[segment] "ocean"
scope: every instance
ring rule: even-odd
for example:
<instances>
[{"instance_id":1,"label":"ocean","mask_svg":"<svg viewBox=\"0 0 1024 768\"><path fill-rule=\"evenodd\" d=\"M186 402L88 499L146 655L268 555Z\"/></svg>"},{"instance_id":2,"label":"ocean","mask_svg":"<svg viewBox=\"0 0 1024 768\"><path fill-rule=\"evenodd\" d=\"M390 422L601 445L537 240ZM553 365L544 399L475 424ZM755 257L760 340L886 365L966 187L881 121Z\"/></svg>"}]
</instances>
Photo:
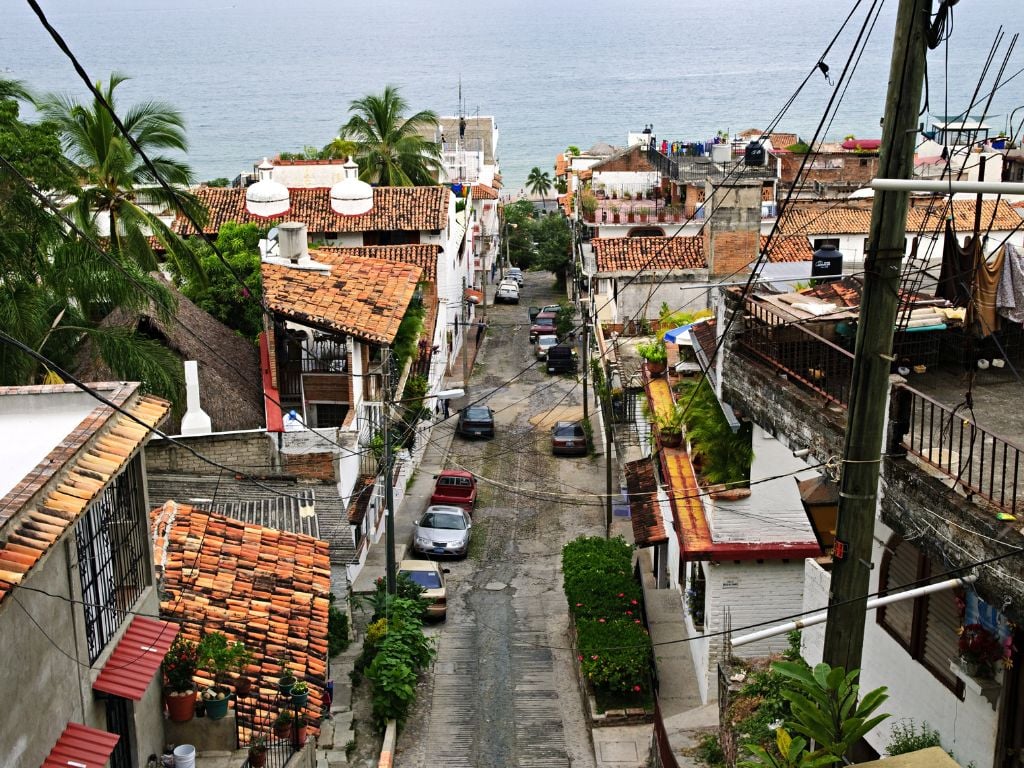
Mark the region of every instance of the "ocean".
<instances>
[{"instance_id":1,"label":"ocean","mask_svg":"<svg viewBox=\"0 0 1024 768\"><path fill-rule=\"evenodd\" d=\"M652 124L656 136L670 140L696 139L770 125L810 71L812 76L778 124L778 130L813 138L870 3L866 0L734 0L727 2L652 0L635 5L619 0L376 0L360 3L343 0L175 0L41 0L40 4L95 81L116 70L133 78L118 90L121 109L141 100L164 100L184 112L190 144L188 159L199 180L237 176L265 156L327 143L345 121L351 100L397 84L413 110L432 109L440 114L458 114L460 82L465 114L494 115L500 132L499 155L506 192L518 189L534 165L551 171L555 155L571 144L585 149L598 141L624 146L626 134ZM985 102L1010 34L1024 26L1019 0L964 0L954 10L952 36L929 57L929 114L985 113ZM24 1L6 0L0 34L0 77L19 79L36 92L60 91L83 99L85 88ZM887 0L825 137L879 137L897 1ZM986 115L992 128L1003 131L1013 110L1024 103L1023 74L999 89ZM974 93L1000 24L1007 25L1007 36L977 98ZM833 85L815 67L853 7L859 8L825 59ZM1013 51L1006 75L1024 68L1024 48Z\"/></svg>"}]
</instances>

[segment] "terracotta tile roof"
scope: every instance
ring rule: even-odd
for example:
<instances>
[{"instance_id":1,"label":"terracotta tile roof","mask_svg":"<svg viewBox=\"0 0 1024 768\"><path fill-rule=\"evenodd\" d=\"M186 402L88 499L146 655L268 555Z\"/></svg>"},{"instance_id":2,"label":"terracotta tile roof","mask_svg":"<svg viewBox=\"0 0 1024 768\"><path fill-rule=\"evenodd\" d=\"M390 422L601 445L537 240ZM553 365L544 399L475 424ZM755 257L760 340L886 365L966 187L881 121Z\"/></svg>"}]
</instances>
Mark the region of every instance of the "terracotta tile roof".
<instances>
[{"instance_id":1,"label":"terracotta tile roof","mask_svg":"<svg viewBox=\"0 0 1024 768\"><path fill-rule=\"evenodd\" d=\"M197 642L204 632L220 631L231 641L241 641L254 656L246 670L264 707L277 708L276 678L281 674L278 658L287 657L287 667L297 679L309 683L309 711L320 712L327 678L327 639L330 573L327 543L308 536L266 528L170 501L151 512L155 564L160 575L161 613L167 618L180 621L182 637ZM247 698L235 703L244 729L247 725ZM201 673L195 677L201 686L213 683Z\"/></svg>"},{"instance_id":2,"label":"terracotta tile roof","mask_svg":"<svg viewBox=\"0 0 1024 768\"><path fill-rule=\"evenodd\" d=\"M813 251L807 238L799 236L787 237L777 236L772 238L771 245L768 255L768 259L771 263L812 261ZM760 235L760 247L763 252L768 242L768 236Z\"/></svg>"},{"instance_id":3,"label":"terracotta tile roof","mask_svg":"<svg viewBox=\"0 0 1024 768\"><path fill-rule=\"evenodd\" d=\"M309 232L418 231L442 230L447 225L450 190L442 186L423 186L419 187L374 187L374 205L368 213L357 216L342 216L335 213L330 206L329 188L289 188L291 208L280 217L264 218L249 214L245 206L245 189L199 187L192 190L209 211L209 220L203 227L208 234L216 234L224 223L231 221L267 224L294 221L306 224ZM179 215L172 225L173 230L184 235L196 234L190 224Z\"/></svg>"},{"instance_id":4,"label":"terracotta tile roof","mask_svg":"<svg viewBox=\"0 0 1024 768\"><path fill-rule=\"evenodd\" d=\"M347 511L348 522L352 525L361 526L370 502L373 497L373 491L376 481L376 477L372 475L364 475L357 479Z\"/></svg>"},{"instance_id":5,"label":"terracotta tile roof","mask_svg":"<svg viewBox=\"0 0 1024 768\"><path fill-rule=\"evenodd\" d=\"M562 195L557 198L558 203L561 207L566 216L570 216L573 211L573 206L574 192L569 192L563 195Z\"/></svg>"},{"instance_id":6,"label":"terracotta tile roof","mask_svg":"<svg viewBox=\"0 0 1024 768\"><path fill-rule=\"evenodd\" d=\"M424 279L435 280L438 255L441 249L439 245L425 244L345 247L326 246L310 250L310 256L315 260L334 265L339 265L353 258L368 258L413 264L421 268L424 273Z\"/></svg>"},{"instance_id":7,"label":"terracotta tile roof","mask_svg":"<svg viewBox=\"0 0 1024 768\"><path fill-rule=\"evenodd\" d=\"M78 519L143 445L155 427L164 419L171 406L167 401L148 395L131 399L138 384L118 386L115 397L107 397L148 426L143 426L128 416L101 405L95 409L17 486L8 493L0 503L3 513L0 552L0 602L28 576L42 557L73 528ZM71 384L53 387L0 387L0 394L55 394L79 390Z\"/></svg>"},{"instance_id":8,"label":"terracotta tile roof","mask_svg":"<svg viewBox=\"0 0 1024 768\"><path fill-rule=\"evenodd\" d=\"M411 301L422 272L420 267L406 263L359 257L351 257L334 264L329 274L291 268L287 266L262 263L262 273L265 299L271 310L293 320L337 331L377 343L390 344L394 339L400 323Z\"/></svg>"},{"instance_id":9,"label":"terracotta tile roof","mask_svg":"<svg viewBox=\"0 0 1024 768\"><path fill-rule=\"evenodd\" d=\"M555 157L554 172L556 177L560 177L566 175L569 164L566 159L564 153L560 153Z\"/></svg>"},{"instance_id":10,"label":"terracotta tile roof","mask_svg":"<svg viewBox=\"0 0 1024 768\"><path fill-rule=\"evenodd\" d=\"M799 143L800 139L798 135L794 133L771 133L768 137L773 147L777 150L783 150L792 145Z\"/></svg>"},{"instance_id":11,"label":"terracotta tile roof","mask_svg":"<svg viewBox=\"0 0 1024 768\"><path fill-rule=\"evenodd\" d=\"M474 199L495 200L499 197L497 189L487 185L478 183L472 185L472 196Z\"/></svg>"},{"instance_id":12,"label":"terracotta tile roof","mask_svg":"<svg viewBox=\"0 0 1024 768\"><path fill-rule=\"evenodd\" d=\"M667 541L667 536L657 497L657 485L653 466L649 457L627 463L624 468L631 511L631 520L635 544L639 547L647 547Z\"/></svg>"},{"instance_id":13,"label":"terracotta tile roof","mask_svg":"<svg viewBox=\"0 0 1024 768\"><path fill-rule=\"evenodd\" d=\"M598 273L647 271L658 270L688 270L707 269L702 236L678 236L673 238L657 237L611 238L596 238L592 242L596 260Z\"/></svg>"},{"instance_id":14,"label":"terracotta tile roof","mask_svg":"<svg viewBox=\"0 0 1024 768\"><path fill-rule=\"evenodd\" d=\"M780 231L785 235L844 234L868 234L870 229L871 211L868 206L803 204L790 207L785 210L779 220ZM921 204L907 210L907 233L910 238L916 232L941 232L948 211L963 229L972 225L975 212L975 200L955 200L947 211L945 202L938 202L931 208ZM1020 225L1021 217L1007 202L986 200L982 204L981 226L997 231L1013 229Z\"/></svg>"}]
</instances>

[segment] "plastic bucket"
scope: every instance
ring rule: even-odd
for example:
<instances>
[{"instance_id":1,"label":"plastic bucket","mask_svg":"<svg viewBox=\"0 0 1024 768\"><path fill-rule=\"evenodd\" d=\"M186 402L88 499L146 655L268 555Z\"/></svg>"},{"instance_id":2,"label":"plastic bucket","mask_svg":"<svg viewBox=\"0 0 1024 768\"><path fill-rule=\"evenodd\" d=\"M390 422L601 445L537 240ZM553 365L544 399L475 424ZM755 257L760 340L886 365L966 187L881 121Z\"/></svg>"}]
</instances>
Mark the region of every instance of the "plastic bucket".
<instances>
[{"instance_id":1,"label":"plastic bucket","mask_svg":"<svg viewBox=\"0 0 1024 768\"><path fill-rule=\"evenodd\" d=\"M183 744L174 748L173 752L175 768L195 768L196 749L193 745Z\"/></svg>"}]
</instances>

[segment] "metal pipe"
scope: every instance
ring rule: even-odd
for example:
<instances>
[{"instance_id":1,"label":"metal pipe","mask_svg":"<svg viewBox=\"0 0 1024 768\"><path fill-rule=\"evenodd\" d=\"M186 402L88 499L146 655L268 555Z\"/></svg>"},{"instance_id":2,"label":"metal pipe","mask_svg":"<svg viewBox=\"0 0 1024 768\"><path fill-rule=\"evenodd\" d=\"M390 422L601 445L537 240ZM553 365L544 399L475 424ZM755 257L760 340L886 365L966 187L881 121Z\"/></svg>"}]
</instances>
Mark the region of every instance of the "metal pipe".
<instances>
[{"instance_id":1,"label":"metal pipe","mask_svg":"<svg viewBox=\"0 0 1024 768\"><path fill-rule=\"evenodd\" d=\"M977 579L976 575L970 574L965 576L917 588L896 594L883 597L878 597L868 600L866 604L866 611L889 604L973 583ZM827 612L820 612L789 622L732 639L731 644L734 648L756 642L763 639L825 622L827 618Z\"/></svg>"},{"instance_id":2,"label":"metal pipe","mask_svg":"<svg viewBox=\"0 0 1024 768\"><path fill-rule=\"evenodd\" d=\"M956 193L998 194L1006 195L1015 194L1024 194L1024 182L995 182L953 181L906 179L894 179L876 178L871 181L870 186L873 190L882 191L911 192Z\"/></svg>"}]
</instances>

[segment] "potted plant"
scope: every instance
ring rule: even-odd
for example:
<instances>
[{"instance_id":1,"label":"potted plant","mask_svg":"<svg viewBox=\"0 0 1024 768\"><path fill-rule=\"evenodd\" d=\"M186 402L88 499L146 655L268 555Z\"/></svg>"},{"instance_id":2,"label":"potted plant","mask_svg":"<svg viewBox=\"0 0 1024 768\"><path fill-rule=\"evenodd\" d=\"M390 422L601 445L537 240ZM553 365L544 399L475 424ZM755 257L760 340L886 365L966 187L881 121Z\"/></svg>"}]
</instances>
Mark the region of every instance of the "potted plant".
<instances>
[{"instance_id":1,"label":"potted plant","mask_svg":"<svg viewBox=\"0 0 1024 768\"><path fill-rule=\"evenodd\" d=\"M274 722L273 727L274 734L279 738L285 738L291 733L294 718L291 711L284 709L278 715Z\"/></svg>"},{"instance_id":2,"label":"potted plant","mask_svg":"<svg viewBox=\"0 0 1024 768\"><path fill-rule=\"evenodd\" d=\"M633 207L629 207L627 214L627 219L629 223L634 223L636 219L635 210Z\"/></svg>"},{"instance_id":3,"label":"potted plant","mask_svg":"<svg viewBox=\"0 0 1024 768\"><path fill-rule=\"evenodd\" d=\"M251 654L241 642L230 642L223 633L214 631L205 634L198 645L199 665L212 676L214 684L203 692L202 697L208 716L212 719L220 719L226 715L230 696L229 676L233 673L242 671L251 658Z\"/></svg>"},{"instance_id":4,"label":"potted plant","mask_svg":"<svg viewBox=\"0 0 1024 768\"><path fill-rule=\"evenodd\" d=\"M657 210L656 218L659 223L665 222L667 217L667 213L665 207Z\"/></svg>"},{"instance_id":5,"label":"potted plant","mask_svg":"<svg viewBox=\"0 0 1024 768\"><path fill-rule=\"evenodd\" d=\"M281 668L281 673L278 679L278 685L279 691L283 694L290 694L292 686L296 683L296 679L288 667L288 661L286 657L282 657L277 660Z\"/></svg>"},{"instance_id":6,"label":"potted plant","mask_svg":"<svg viewBox=\"0 0 1024 768\"><path fill-rule=\"evenodd\" d=\"M297 708L302 708L307 704L309 695L307 682L303 681L298 681L291 687L290 692L294 706Z\"/></svg>"},{"instance_id":7,"label":"potted plant","mask_svg":"<svg viewBox=\"0 0 1024 768\"><path fill-rule=\"evenodd\" d=\"M639 217L641 222L644 223L648 221L649 211L647 208L641 208L639 212Z\"/></svg>"},{"instance_id":8,"label":"potted plant","mask_svg":"<svg viewBox=\"0 0 1024 768\"><path fill-rule=\"evenodd\" d=\"M161 663L167 692L167 706L170 719L174 722L185 722L192 719L195 713L196 689L193 679L198 668L199 657L197 644L177 635Z\"/></svg>"},{"instance_id":9,"label":"potted plant","mask_svg":"<svg viewBox=\"0 0 1024 768\"><path fill-rule=\"evenodd\" d=\"M267 753L267 746L265 740L262 736L255 736L250 744L248 752L248 761L250 768L262 768L266 765Z\"/></svg>"},{"instance_id":10,"label":"potted plant","mask_svg":"<svg viewBox=\"0 0 1024 768\"><path fill-rule=\"evenodd\" d=\"M620 223L619 206L612 204L611 208L613 219L613 223Z\"/></svg>"},{"instance_id":11,"label":"potted plant","mask_svg":"<svg viewBox=\"0 0 1024 768\"><path fill-rule=\"evenodd\" d=\"M296 746L300 748L305 744L307 738L308 728L310 721L309 717L303 713L299 713L297 720L297 742Z\"/></svg>"},{"instance_id":12,"label":"potted plant","mask_svg":"<svg viewBox=\"0 0 1024 768\"><path fill-rule=\"evenodd\" d=\"M958 644L958 651L961 664L965 672L972 677L979 677L990 678L994 676L994 665L1003 659L1004 655L1003 647L996 636L980 623L972 623L961 628Z\"/></svg>"},{"instance_id":13,"label":"potted plant","mask_svg":"<svg viewBox=\"0 0 1024 768\"><path fill-rule=\"evenodd\" d=\"M665 371L667 363L667 353L664 341L663 339L658 338L648 341L642 342L636 346L637 353L646 361L649 374L653 376L661 375Z\"/></svg>"},{"instance_id":14,"label":"potted plant","mask_svg":"<svg viewBox=\"0 0 1024 768\"><path fill-rule=\"evenodd\" d=\"M656 414L655 420L658 430L658 436L662 447L678 447L682 444L683 410L678 404L674 404L669 411Z\"/></svg>"}]
</instances>

